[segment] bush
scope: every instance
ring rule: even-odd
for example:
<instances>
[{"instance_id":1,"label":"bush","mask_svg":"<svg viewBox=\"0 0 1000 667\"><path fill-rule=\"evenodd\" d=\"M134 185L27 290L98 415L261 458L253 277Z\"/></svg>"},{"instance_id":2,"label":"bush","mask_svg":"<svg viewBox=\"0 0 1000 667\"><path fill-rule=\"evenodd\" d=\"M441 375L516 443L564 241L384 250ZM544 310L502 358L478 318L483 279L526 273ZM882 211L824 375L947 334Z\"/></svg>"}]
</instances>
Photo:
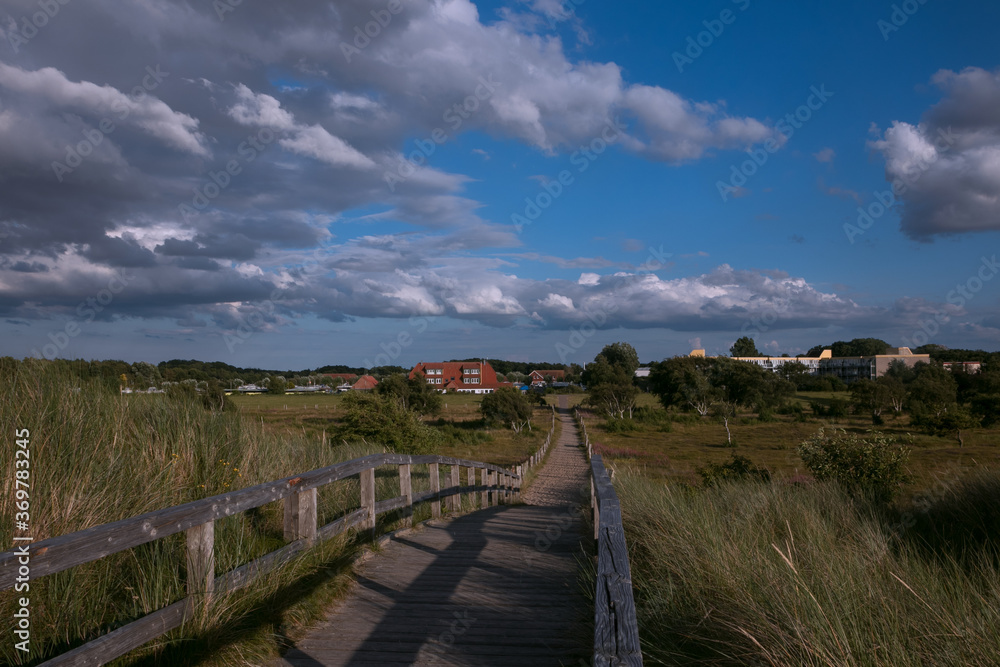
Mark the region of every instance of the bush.
<instances>
[{"instance_id":1,"label":"bush","mask_svg":"<svg viewBox=\"0 0 1000 667\"><path fill-rule=\"evenodd\" d=\"M769 482L771 477L768 469L756 466L750 459L734 453L730 461L720 464L710 464L698 470L705 486L713 486L722 482L739 481Z\"/></svg>"},{"instance_id":2,"label":"bush","mask_svg":"<svg viewBox=\"0 0 1000 667\"><path fill-rule=\"evenodd\" d=\"M849 405L847 401L842 399L835 398L830 400L828 404L824 404L816 401L810 401L810 408L816 416L824 417L828 417L836 419L847 418Z\"/></svg>"},{"instance_id":3,"label":"bush","mask_svg":"<svg viewBox=\"0 0 1000 667\"><path fill-rule=\"evenodd\" d=\"M909 449L896 444L895 438L873 430L865 439L838 429L828 433L822 429L812 437L799 445L798 452L803 461L817 480L835 480L849 492L866 496L877 502L888 502L896 495L900 486L908 480L905 465L909 456Z\"/></svg>"},{"instance_id":4,"label":"bush","mask_svg":"<svg viewBox=\"0 0 1000 667\"><path fill-rule=\"evenodd\" d=\"M633 419L629 418L616 419L608 417L603 425L604 430L609 433L633 432L641 430L641 428Z\"/></svg>"},{"instance_id":5,"label":"bush","mask_svg":"<svg viewBox=\"0 0 1000 667\"><path fill-rule=\"evenodd\" d=\"M346 410L340 435L346 440L361 439L366 442L383 446L395 452L409 454L420 454L429 452L433 445L434 430L421 422L417 415L404 407L392 397L379 395L371 392L350 392L345 396L342 404Z\"/></svg>"}]
</instances>

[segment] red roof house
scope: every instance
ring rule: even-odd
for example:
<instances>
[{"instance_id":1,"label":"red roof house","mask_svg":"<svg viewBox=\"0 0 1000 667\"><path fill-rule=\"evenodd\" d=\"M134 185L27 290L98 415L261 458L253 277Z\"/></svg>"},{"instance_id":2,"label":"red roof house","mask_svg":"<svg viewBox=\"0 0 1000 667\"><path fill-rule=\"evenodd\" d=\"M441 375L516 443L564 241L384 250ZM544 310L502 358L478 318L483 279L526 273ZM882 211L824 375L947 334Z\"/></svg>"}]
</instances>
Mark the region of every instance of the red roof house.
<instances>
[{"instance_id":1,"label":"red roof house","mask_svg":"<svg viewBox=\"0 0 1000 667\"><path fill-rule=\"evenodd\" d=\"M352 387L353 390L370 391L374 389L378 382L375 378L369 375L363 375Z\"/></svg>"},{"instance_id":2,"label":"red roof house","mask_svg":"<svg viewBox=\"0 0 1000 667\"><path fill-rule=\"evenodd\" d=\"M564 381L566 372L565 370L533 370L529 375L531 385L542 385L546 384L545 377L551 377L553 381Z\"/></svg>"},{"instance_id":3,"label":"red roof house","mask_svg":"<svg viewBox=\"0 0 1000 667\"><path fill-rule=\"evenodd\" d=\"M495 371L488 362L454 362L432 363L419 362L408 374L411 379L419 374L423 376L427 383L442 391L453 390L459 392L480 394L493 392L500 386Z\"/></svg>"}]
</instances>

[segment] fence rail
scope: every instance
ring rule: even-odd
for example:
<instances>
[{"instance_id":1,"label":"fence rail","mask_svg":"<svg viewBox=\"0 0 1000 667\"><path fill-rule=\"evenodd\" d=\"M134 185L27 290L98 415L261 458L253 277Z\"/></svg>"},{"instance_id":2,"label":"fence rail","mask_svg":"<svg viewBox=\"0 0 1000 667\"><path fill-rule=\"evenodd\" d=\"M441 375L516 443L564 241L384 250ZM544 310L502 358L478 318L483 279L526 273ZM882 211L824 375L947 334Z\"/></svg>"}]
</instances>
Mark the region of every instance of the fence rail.
<instances>
[{"instance_id":1,"label":"fence rail","mask_svg":"<svg viewBox=\"0 0 1000 667\"><path fill-rule=\"evenodd\" d=\"M642 659L628 554L619 501L611 480L600 455L591 455L589 438L586 443L591 465L591 482L594 537L597 542L598 556L595 590L594 639L593 664L597 666L612 666L625 665L641 667Z\"/></svg>"},{"instance_id":2,"label":"fence rail","mask_svg":"<svg viewBox=\"0 0 1000 667\"><path fill-rule=\"evenodd\" d=\"M41 667L102 665L180 626L219 594L245 587L261 575L283 565L304 549L354 528L375 534L377 515L406 509L405 524L411 524L413 505L430 501L432 518L441 517L441 500L445 500L449 511L461 511L461 494L465 494L475 503L478 496L482 508L519 500L524 475L545 458L555 426L555 412L544 444L526 460L511 469L481 462L435 455L376 454L277 480L36 542L28 548L31 579L52 574L181 532L185 533L187 565L187 597L43 663ZM288 544L224 574L215 576L214 543L214 521L279 500L284 502L284 536ZM327 484L357 476L360 481L360 507L323 526L318 526L317 490ZM377 501L374 469L385 466L398 467L400 496ZM20 552L10 551L0 554L0 592L14 587L25 556ZM431 491L414 495L411 483L412 465L428 465ZM450 487L440 489L440 466L450 466ZM467 468L467 485L461 484L461 468ZM481 471L476 485L475 470Z\"/></svg>"}]
</instances>

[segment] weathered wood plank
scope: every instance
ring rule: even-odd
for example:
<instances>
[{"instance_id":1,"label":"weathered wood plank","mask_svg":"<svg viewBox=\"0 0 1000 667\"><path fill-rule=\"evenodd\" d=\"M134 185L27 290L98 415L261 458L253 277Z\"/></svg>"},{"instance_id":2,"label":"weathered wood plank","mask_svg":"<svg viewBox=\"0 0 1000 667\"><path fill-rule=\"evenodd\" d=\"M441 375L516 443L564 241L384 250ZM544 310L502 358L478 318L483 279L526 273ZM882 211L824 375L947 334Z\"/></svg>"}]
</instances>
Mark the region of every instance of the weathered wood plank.
<instances>
[{"instance_id":1,"label":"weathered wood plank","mask_svg":"<svg viewBox=\"0 0 1000 667\"><path fill-rule=\"evenodd\" d=\"M367 514L365 522L362 524L362 528L370 529L374 536L374 531L376 524L376 494L374 468L370 468L362 472L360 476L360 500L362 508L366 510Z\"/></svg>"},{"instance_id":2,"label":"weathered wood plank","mask_svg":"<svg viewBox=\"0 0 1000 667\"><path fill-rule=\"evenodd\" d=\"M436 519L441 517L440 487L439 464L436 462L428 464L430 485L430 489L434 496L432 503L432 518Z\"/></svg>"},{"instance_id":3,"label":"weathered wood plank","mask_svg":"<svg viewBox=\"0 0 1000 667\"><path fill-rule=\"evenodd\" d=\"M598 540L598 559L596 576L593 661L595 665L642 665L642 659L627 547L618 498L600 455L594 455L591 461L593 492L595 533Z\"/></svg>"},{"instance_id":4,"label":"weathered wood plank","mask_svg":"<svg viewBox=\"0 0 1000 667\"><path fill-rule=\"evenodd\" d=\"M214 569L215 565L214 552L214 521L190 528L186 532L187 578L187 591L189 596L200 603L207 603L213 591L215 578Z\"/></svg>"},{"instance_id":5,"label":"weathered wood plank","mask_svg":"<svg viewBox=\"0 0 1000 667\"><path fill-rule=\"evenodd\" d=\"M413 498L411 478L411 464L401 464L398 469L400 486L400 495L406 499L406 506L408 510L403 520L404 527L408 527L412 526L412 512Z\"/></svg>"}]
</instances>

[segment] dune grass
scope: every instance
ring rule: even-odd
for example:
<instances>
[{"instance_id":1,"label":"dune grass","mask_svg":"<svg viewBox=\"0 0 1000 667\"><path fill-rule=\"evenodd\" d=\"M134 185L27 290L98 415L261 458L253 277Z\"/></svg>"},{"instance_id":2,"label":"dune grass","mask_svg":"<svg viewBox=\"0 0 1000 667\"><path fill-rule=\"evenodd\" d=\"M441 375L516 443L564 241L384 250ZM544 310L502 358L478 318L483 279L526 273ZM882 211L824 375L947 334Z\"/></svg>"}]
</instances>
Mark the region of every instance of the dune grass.
<instances>
[{"instance_id":1,"label":"dune grass","mask_svg":"<svg viewBox=\"0 0 1000 667\"><path fill-rule=\"evenodd\" d=\"M1000 665L1000 574L995 536L1000 528L1000 474L984 471L949 484L926 502L894 510L872 506L852 498L834 484L732 483L701 489L654 480L636 471L622 468L614 481L622 502L645 664L875 666Z\"/></svg>"},{"instance_id":2,"label":"dune grass","mask_svg":"<svg viewBox=\"0 0 1000 667\"><path fill-rule=\"evenodd\" d=\"M8 440L0 465L4 491L0 495L0 539L6 547L12 544L14 511L14 430L30 430L30 527L35 541L276 479L381 451L374 445L331 445L316 438L277 433L237 412L209 412L196 400L154 395L119 395L112 387L59 374L45 361L0 359L0 431ZM115 664L208 665L262 664L304 623L317 617L347 579L349 561L365 540L341 537L318 546L251 589L219 597L206 617L145 646ZM185 559L183 535L173 535L30 583L32 635L29 657L14 649L12 641L0 643L0 663L22 665L38 663L184 597ZM221 574L283 545L283 509L280 501L215 522L216 574ZM331 484L319 491L319 521L325 523L360 505L357 479ZM398 475L388 468L376 472L379 499L398 495ZM16 603L14 590L0 593L0 613L10 619ZM416 467L413 477L415 493L429 489L426 467ZM430 510L422 505L415 518L422 519Z\"/></svg>"}]
</instances>

